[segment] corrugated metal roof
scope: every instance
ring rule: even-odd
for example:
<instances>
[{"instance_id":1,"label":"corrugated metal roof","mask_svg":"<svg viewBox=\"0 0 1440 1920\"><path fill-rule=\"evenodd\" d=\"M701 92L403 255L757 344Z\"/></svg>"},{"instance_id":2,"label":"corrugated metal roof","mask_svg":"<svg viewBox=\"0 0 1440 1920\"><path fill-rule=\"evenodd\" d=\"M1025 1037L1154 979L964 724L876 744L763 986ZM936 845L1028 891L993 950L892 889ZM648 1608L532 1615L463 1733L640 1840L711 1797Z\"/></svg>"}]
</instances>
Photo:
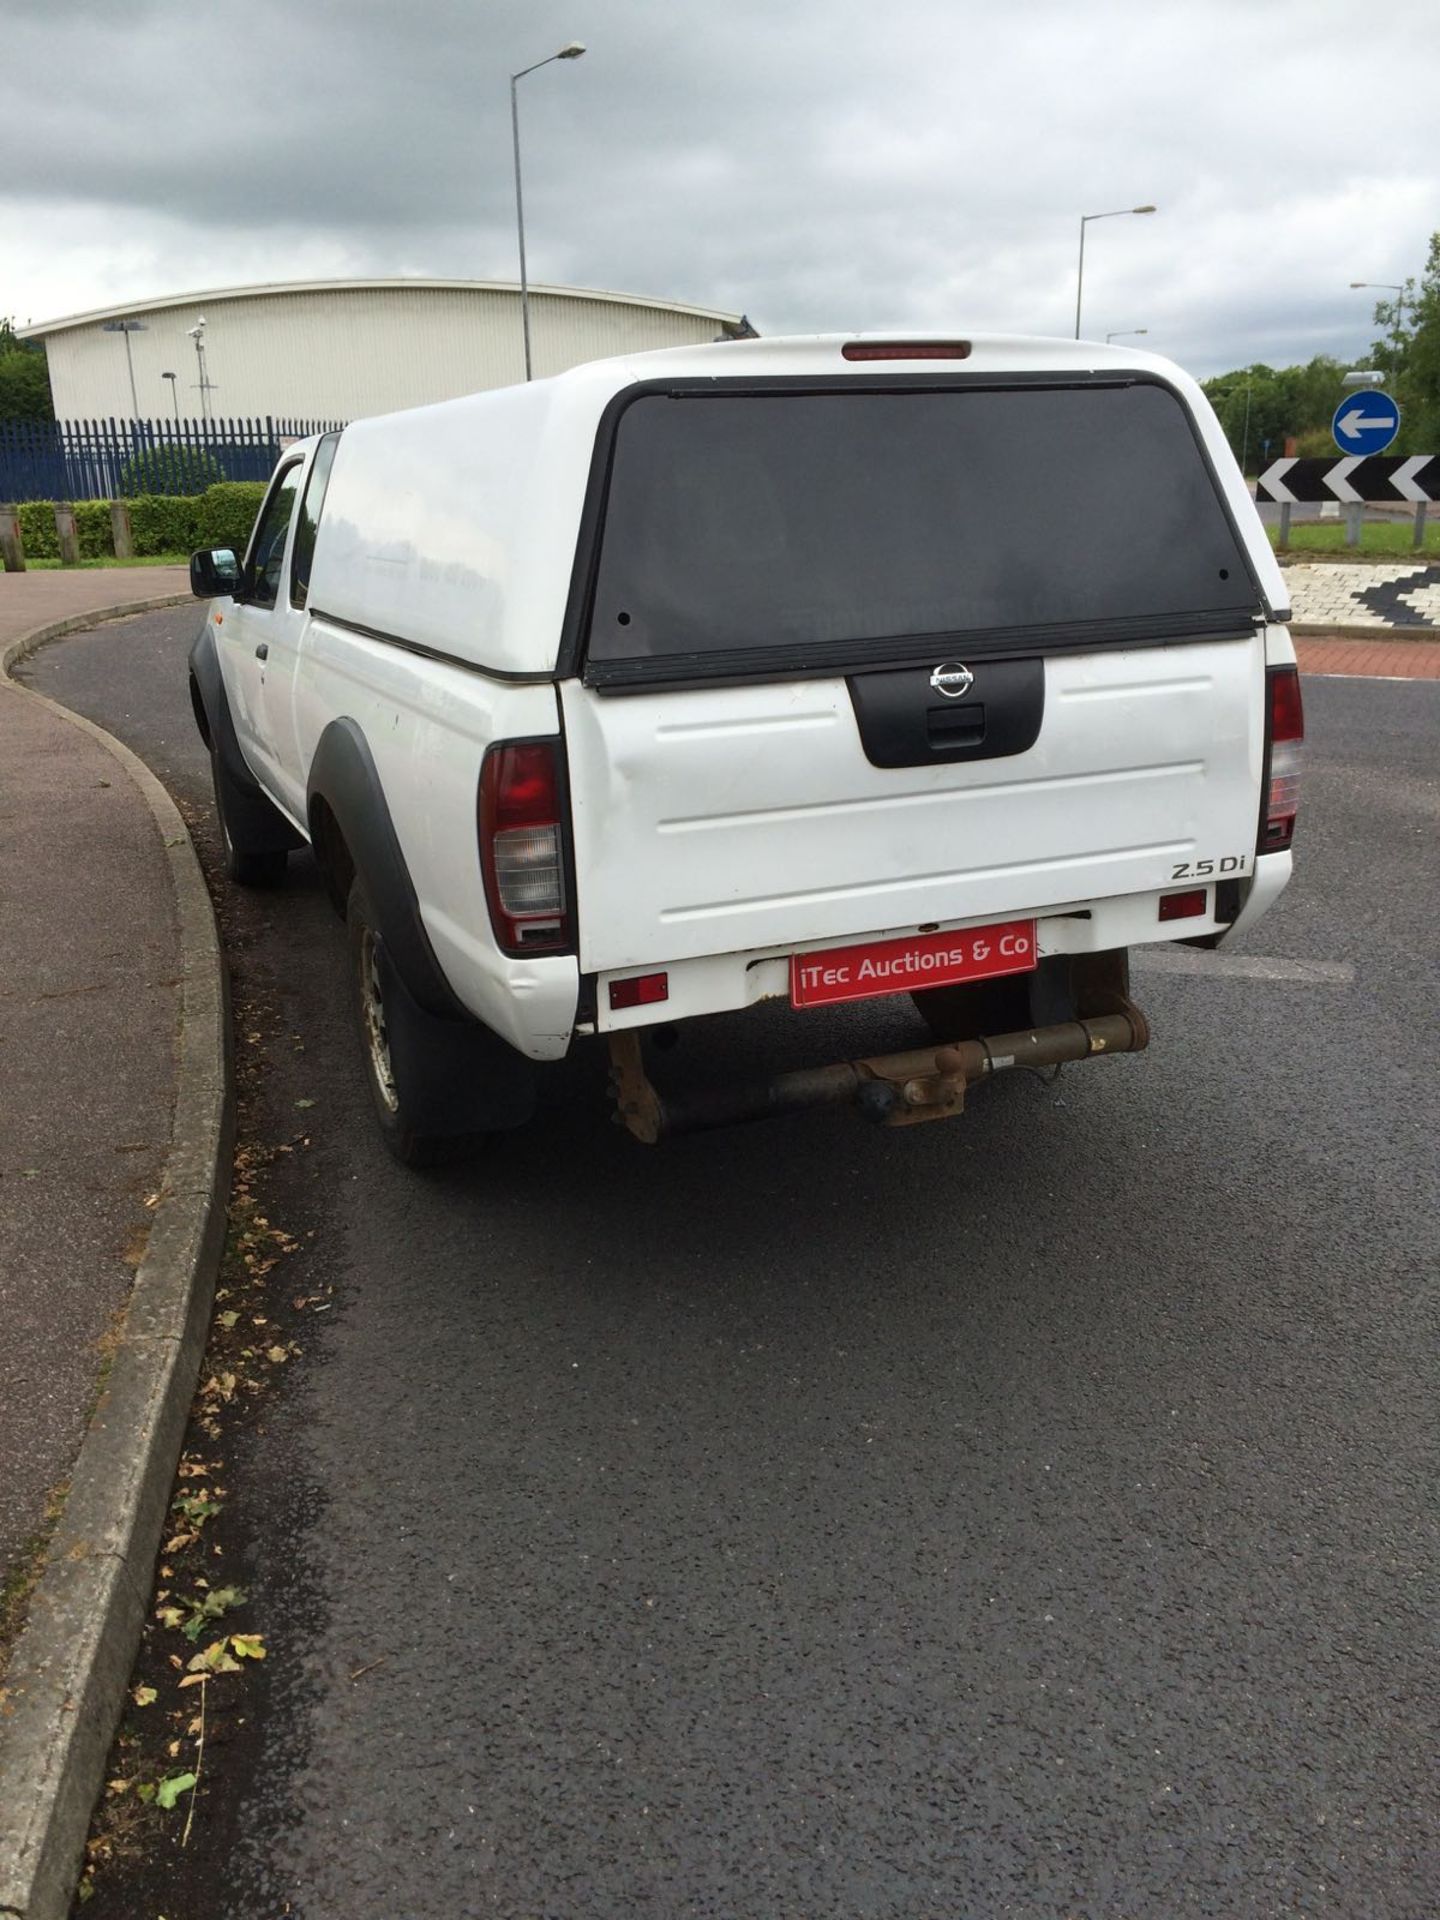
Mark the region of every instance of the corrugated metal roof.
<instances>
[{"instance_id":1,"label":"corrugated metal roof","mask_svg":"<svg viewBox=\"0 0 1440 1920\"><path fill-rule=\"evenodd\" d=\"M360 293L389 290L508 293L519 297L519 282L421 277L384 277L340 280L306 280L203 290L120 304L33 324L16 330L20 337L35 338L112 319L178 308L288 294L315 293ZM542 295L644 308L709 320L724 326L739 326L741 314L683 303L606 290L557 286L531 282L528 289L531 297Z\"/></svg>"}]
</instances>

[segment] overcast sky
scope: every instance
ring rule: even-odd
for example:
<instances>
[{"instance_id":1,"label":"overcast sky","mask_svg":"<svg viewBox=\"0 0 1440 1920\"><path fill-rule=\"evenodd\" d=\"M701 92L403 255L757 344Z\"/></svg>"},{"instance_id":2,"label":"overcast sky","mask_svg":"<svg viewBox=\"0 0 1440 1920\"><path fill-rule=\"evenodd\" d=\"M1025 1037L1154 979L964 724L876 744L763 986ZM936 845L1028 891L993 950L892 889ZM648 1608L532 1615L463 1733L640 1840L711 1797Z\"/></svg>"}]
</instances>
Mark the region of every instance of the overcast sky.
<instances>
[{"instance_id":1,"label":"overcast sky","mask_svg":"<svg viewBox=\"0 0 1440 1920\"><path fill-rule=\"evenodd\" d=\"M1255 359L1284 365L1323 351L1354 360L1373 338L1371 296L1347 285L1417 274L1440 216L1440 0L1012 0L216 0L0 0L0 312L38 321L123 300L269 280L400 273L514 279L516 268L507 75L576 38L589 52L520 83L531 279L630 291L748 312L763 333L923 325L1062 334L1073 332L1078 221L1082 213L1154 201L1158 213L1088 227L1084 332L1147 327L1149 346L1203 375Z\"/></svg>"}]
</instances>

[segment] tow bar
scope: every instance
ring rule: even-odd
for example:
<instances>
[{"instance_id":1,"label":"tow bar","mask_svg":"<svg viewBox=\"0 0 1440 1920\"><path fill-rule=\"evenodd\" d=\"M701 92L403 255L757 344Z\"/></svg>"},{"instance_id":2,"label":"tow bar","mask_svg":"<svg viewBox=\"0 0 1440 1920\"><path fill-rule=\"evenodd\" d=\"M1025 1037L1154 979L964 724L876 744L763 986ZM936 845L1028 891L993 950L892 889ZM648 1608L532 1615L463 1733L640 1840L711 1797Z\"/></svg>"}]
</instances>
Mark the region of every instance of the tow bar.
<instances>
[{"instance_id":1,"label":"tow bar","mask_svg":"<svg viewBox=\"0 0 1440 1920\"><path fill-rule=\"evenodd\" d=\"M1019 1067L1044 1067L1106 1055L1144 1050L1150 1033L1143 1013L1124 995L1116 994L1114 1010L1046 1026L777 1075L763 1082L659 1094L645 1071L639 1028L611 1035L610 1045L617 1118L640 1141L652 1145L664 1138L784 1115L815 1107L853 1104L864 1117L876 1125L905 1126L962 1113L967 1086L998 1072Z\"/></svg>"}]
</instances>

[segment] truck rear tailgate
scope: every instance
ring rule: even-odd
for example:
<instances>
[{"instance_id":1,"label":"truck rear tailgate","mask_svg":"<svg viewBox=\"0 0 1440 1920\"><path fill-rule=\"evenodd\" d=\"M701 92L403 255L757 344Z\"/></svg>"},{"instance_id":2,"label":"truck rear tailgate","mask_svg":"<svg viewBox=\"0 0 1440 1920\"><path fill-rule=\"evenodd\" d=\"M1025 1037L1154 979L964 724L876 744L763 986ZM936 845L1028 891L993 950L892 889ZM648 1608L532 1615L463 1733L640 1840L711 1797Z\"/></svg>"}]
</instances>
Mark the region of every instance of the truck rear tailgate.
<instances>
[{"instance_id":1,"label":"truck rear tailgate","mask_svg":"<svg viewBox=\"0 0 1440 1920\"><path fill-rule=\"evenodd\" d=\"M1045 717L1035 746L1017 756L930 767L878 768L867 759L844 678L608 698L571 681L562 690L573 803L582 967L598 971L937 922L999 918L1089 898L1166 887L1179 863L1226 859L1229 874L1252 871L1263 754L1264 645L1259 637L1120 652L1058 655L1045 662Z\"/></svg>"}]
</instances>

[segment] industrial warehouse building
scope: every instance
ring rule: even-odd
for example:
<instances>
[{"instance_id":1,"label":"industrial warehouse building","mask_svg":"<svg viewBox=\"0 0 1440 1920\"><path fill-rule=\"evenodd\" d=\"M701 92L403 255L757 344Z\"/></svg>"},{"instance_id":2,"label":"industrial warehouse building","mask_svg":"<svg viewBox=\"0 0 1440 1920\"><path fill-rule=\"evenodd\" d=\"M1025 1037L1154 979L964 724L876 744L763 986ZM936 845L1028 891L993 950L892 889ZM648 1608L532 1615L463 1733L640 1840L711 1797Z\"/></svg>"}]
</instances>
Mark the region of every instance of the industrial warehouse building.
<instances>
[{"instance_id":1,"label":"industrial warehouse building","mask_svg":"<svg viewBox=\"0 0 1440 1920\"><path fill-rule=\"evenodd\" d=\"M56 415L62 419L254 418L272 416L349 419L429 403L524 380L520 292L515 284L434 279L299 282L219 290L109 308L35 325L21 331L46 347ZM536 378L619 353L707 342L751 331L739 314L609 292L532 285L529 296L533 367ZM205 394L195 331L201 322Z\"/></svg>"}]
</instances>

